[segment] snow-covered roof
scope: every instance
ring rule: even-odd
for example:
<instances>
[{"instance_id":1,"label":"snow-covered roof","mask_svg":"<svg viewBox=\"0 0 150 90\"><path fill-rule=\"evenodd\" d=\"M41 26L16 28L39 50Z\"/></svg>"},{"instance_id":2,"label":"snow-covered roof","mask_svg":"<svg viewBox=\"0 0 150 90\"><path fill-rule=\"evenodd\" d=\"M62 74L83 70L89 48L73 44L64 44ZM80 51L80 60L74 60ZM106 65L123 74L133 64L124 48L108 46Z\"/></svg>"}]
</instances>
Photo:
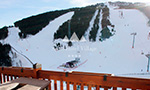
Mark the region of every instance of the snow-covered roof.
<instances>
[{"instance_id":1,"label":"snow-covered roof","mask_svg":"<svg viewBox=\"0 0 150 90\"><path fill-rule=\"evenodd\" d=\"M68 42L69 40L67 36L66 35L62 41L64 42Z\"/></svg>"},{"instance_id":2,"label":"snow-covered roof","mask_svg":"<svg viewBox=\"0 0 150 90\"><path fill-rule=\"evenodd\" d=\"M78 42L79 40L79 39L76 34L75 32L74 32L70 39L70 41L74 42Z\"/></svg>"},{"instance_id":3,"label":"snow-covered roof","mask_svg":"<svg viewBox=\"0 0 150 90\"><path fill-rule=\"evenodd\" d=\"M82 36L80 40L80 42L85 42L86 40L84 36Z\"/></svg>"}]
</instances>

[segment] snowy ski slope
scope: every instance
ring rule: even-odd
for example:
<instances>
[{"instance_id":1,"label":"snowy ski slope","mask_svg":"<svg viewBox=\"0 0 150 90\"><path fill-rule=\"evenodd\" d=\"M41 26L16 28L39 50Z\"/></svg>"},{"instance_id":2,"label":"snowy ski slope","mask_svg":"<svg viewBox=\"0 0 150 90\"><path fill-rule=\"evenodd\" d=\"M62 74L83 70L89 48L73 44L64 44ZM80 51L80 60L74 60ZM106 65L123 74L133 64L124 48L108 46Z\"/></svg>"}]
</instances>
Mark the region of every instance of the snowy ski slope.
<instances>
[{"instance_id":1,"label":"snowy ski slope","mask_svg":"<svg viewBox=\"0 0 150 90\"><path fill-rule=\"evenodd\" d=\"M108 39L102 42L98 41L94 42L89 42L89 40L86 41L88 42L74 42L72 47L68 47L65 49L58 50L58 51L53 48L54 44L53 39L53 35L59 27L61 25L68 20L73 16L74 12L70 12L63 15L50 22L44 29L34 36L30 36L26 39L21 40L18 35L19 29L15 28L10 28L9 31L9 35L5 40L0 42L7 43L8 43L13 47L19 52L26 56L34 63L38 63L42 64L42 68L48 70L63 71L57 68L57 67L62 64L77 57L80 57L82 63L86 60L88 61L74 70L75 71L91 72L102 73L110 73L121 76L126 76L137 77L150 78L150 73L147 73L147 67L148 59L145 55L149 53L150 53L150 40L148 40L148 34L150 30L150 27L147 26L148 19L144 14L137 10L131 9L114 9L113 6L109 6L110 10L110 22L115 26L116 34L109 39ZM17 63L20 59L23 64L23 66L30 67L33 65L30 62L25 60L21 54L17 53L14 49L13 52L16 52L17 56ZM132 49L133 35L130 34L133 33L136 32L137 34L135 37L135 47L133 48ZM64 46L67 45L64 41L63 43L60 39L54 42L61 42ZM92 21L93 21L94 24L94 19L95 15L90 23L91 23L89 27L93 27ZM137 75L137 73L143 73L147 75ZM123 12L123 16L120 15L120 12ZM141 53L143 52L144 54Z\"/></svg>"}]
</instances>

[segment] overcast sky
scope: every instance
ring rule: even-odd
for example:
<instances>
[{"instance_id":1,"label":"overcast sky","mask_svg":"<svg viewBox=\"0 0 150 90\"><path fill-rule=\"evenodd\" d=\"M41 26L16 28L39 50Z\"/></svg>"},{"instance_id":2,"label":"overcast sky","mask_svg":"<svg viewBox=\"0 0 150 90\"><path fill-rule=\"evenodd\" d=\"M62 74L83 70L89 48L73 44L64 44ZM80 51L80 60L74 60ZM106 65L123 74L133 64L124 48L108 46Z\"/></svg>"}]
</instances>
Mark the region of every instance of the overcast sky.
<instances>
[{"instance_id":1,"label":"overcast sky","mask_svg":"<svg viewBox=\"0 0 150 90\"><path fill-rule=\"evenodd\" d=\"M109 0L0 0L0 28L4 26L14 25L13 24L14 22L23 18L29 17L30 16L39 14L45 12L55 10L65 9L75 7L80 7L89 5L107 1ZM122 1L139 2L150 2L150 0L122 0ZM115 0L110 0L113 1L117 1Z\"/></svg>"}]
</instances>

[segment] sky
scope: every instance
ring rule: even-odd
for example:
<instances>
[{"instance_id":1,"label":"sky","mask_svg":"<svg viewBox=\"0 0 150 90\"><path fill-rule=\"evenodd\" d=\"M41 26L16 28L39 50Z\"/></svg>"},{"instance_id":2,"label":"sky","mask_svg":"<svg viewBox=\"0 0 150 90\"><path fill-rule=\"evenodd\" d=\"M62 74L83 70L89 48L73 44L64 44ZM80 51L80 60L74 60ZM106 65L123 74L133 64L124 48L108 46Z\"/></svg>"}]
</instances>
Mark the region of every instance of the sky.
<instances>
[{"instance_id":1,"label":"sky","mask_svg":"<svg viewBox=\"0 0 150 90\"><path fill-rule=\"evenodd\" d=\"M106 2L109 0L0 0L0 28L3 28L1 27L6 26L13 25L14 22L30 16L35 15L46 12L51 11L57 10L66 9L74 7L80 7L89 5L98 3L102 2ZM138 2L150 2L149 0L123 0L121 1ZM110 0L113 1L117 1L115 0Z\"/></svg>"}]
</instances>

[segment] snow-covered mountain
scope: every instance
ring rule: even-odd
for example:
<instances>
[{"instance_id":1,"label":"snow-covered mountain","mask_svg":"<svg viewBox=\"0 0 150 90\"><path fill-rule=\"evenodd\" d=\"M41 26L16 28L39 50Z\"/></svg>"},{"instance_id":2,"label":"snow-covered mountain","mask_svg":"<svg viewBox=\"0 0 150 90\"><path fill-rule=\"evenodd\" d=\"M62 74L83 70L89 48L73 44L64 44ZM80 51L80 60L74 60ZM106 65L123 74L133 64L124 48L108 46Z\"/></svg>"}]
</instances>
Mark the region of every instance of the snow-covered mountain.
<instances>
[{"instance_id":1,"label":"snow-covered mountain","mask_svg":"<svg viewBox=\"0 0 150 90\"><path fill-rule=\"evenodd\" d=\"M98 40L101 29L98 30L97 37L95 42L90 42L87 37L88 37L90 31L93 26L95 18L98 13L97 9L90 22L89 27L87 30L85 38L87 40L83 42L73 42L73 47L68 47L66 42L61 39L53 40L54 34L63 23L69 20L73 17L74 13L73 11L64 14L53 20L44 28L40 32L33 36L30 36L25 39L20 39L18 33L21 31L15 27L9 28L8 37L0 42L4 44L9 43L12 47L12 52L10 55L13 61L13 65L16 66L32 67L32 64L37 63L41 63L44 70L64 71L58 67L64 63L79 57L81 63L79 67L73 69L71 70L78 71L88 72L105 73L109 73L121 76L128 76L137 77L150 78L150 73L147 72L148 59L145 55L150 53L150 37L149 33L150 31L150 27L146 24L149 20L143 13L138 10L134 9L116 9L116 7L106 4L110 11L110 15L109 19L111 23L115 26L114 29L116 31L114 35L108 39L107 39L102 42ZM62 44L63 47L60 48L60 50L55 49L54 47L58 42ZM132 33L136 33L135 37L134 48L132 47L133 43L133 37ZM98 12L100 13L99 20L100 20L99 25L101 25L102 12ZM111 28L113 27L108 27Z\"/></svg>"}]
</instances>

